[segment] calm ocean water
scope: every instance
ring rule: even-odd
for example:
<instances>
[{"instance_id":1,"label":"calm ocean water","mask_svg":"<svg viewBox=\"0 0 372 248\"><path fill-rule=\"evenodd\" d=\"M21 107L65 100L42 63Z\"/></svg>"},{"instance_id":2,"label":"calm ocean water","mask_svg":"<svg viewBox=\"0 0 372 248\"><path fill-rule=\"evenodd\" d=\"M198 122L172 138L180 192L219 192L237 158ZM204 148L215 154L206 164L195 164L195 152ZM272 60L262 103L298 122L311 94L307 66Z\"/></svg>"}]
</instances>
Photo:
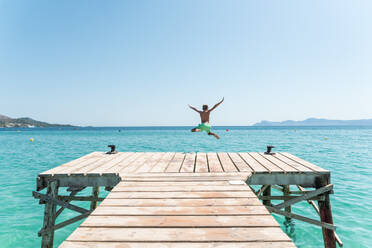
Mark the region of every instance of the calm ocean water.
<instances>
[{"instance_id":1,"label":"calm ocean water","mask_svg":"<svg viewBox=\"0 0 372 248\"><path fill-rule=\"evenodd\" d=\"M0 130L0 198L3 202L0 206L0 247L40 247L40 241L36 234L41 227L43 218L43 207L30 195L35 188L36 174L94 151L107 151L107 144L116 144L119 151L157 151L200 152L221 151L237 152L250 151L264 151L267 144L276 145L276 151L286 151L292 153L331 171L335 194L331 196L331 201L335 223L338 227L337 232L343 241L345 247L371 247L372 239L372 127L295 127L265 128L243 127L228 127L229 131L225 131L226 127L219 127L214 130L222 137L218 140L203 133L190 133L188 127L138 128L88 128L76 130L42 129L31 129L18 131ZM286 230L298 247L322 247L322 237L320 228L294 220L294 226ZM59 245L79 224L79 223L55 231L55 248ZM317 218L314 210L306 203L299 203L292 208L295 213ZM285 231L284 217L275 216ZM74 213L66 211L60 218L74 217ZM30 138L34 138L34 142L30 142Z\"/></svg>"}]
</instances>

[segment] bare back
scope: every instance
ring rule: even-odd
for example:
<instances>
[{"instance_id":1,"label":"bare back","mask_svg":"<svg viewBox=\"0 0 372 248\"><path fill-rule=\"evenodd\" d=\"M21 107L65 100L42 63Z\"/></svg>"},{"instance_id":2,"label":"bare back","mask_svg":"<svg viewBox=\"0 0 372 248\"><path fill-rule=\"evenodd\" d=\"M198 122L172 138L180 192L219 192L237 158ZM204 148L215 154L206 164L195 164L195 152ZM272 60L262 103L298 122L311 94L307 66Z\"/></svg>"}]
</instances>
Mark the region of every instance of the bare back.
<instances>
[{"instance_id":1,"label":"bare back","mask_svg":"<svg viewBox=\"0 0 372 248\"><path fill-rule=\"evenodd\" d=\"M204 111L201 111L199 112L202 124L203 123L205 123L205 122L209 123L210 119L210 111L208 110Z\"/></svg>"}]
</instances>

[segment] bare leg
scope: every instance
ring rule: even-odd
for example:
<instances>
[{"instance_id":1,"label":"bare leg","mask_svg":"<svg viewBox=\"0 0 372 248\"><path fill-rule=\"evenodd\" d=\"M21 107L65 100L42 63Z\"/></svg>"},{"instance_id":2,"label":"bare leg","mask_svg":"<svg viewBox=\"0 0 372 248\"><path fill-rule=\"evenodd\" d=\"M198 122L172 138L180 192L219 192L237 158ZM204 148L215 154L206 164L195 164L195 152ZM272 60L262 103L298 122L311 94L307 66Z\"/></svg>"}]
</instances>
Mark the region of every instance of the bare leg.
<instances>
[{"instance_id":1,"label":"bare leg","mask_svg":"<svg viewBox=\"0 0 372 248\"><path fill-rule=\"evenodd\" d=\"M210 132L209 131L208 135L212 135L218 139L220 138L217 134Z\"/></svg>"},{"instance_id":2,"label":"bare leg","mask_svg":"<svg viewBox=\"0 0 372 248\"><path fill-rule=\"evenodd\" d=\"M202 130L195 128L194 128L190 131L193 132L200 132Z\"/></svg>"}]
</instances>

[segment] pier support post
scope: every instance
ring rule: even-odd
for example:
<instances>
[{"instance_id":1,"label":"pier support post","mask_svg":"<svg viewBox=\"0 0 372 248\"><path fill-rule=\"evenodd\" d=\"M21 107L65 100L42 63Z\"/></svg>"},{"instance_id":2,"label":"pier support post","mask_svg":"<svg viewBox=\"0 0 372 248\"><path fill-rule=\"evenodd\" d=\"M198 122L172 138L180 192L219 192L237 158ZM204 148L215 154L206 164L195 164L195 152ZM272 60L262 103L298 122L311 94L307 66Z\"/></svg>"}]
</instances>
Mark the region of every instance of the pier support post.
<instances>
[{"instance_id":1,"label":"pier support post","mask_svg":"<svg viewBox=\"0 0 372 248\"><path fill-rule=\"evenodd\" d=\"M283 185L283 196L289 196L290 190L290 186L288 185ZM286 208L285 206L285 211L290 213L291 211L291 206L287 206ZM287 222L291 221L291 218L289 217L285 217L285 218Z\"/></svg>"},{"instance_id":2,"label":"pier support post","mask_svg":"<svg viewBox=\"0 0 372 248\"><path fill-rule=\"evenodd\" d=\"M269 186L263 191L262 195L265 196L271 196L271 185L267 185ZM269 200L263 200L263 204L269 206L271 206L271 201Z\"/></svg>"},{"instance_id":3,"label":"pier support post","mask_svg":"<svg viewBox=\"0 0 372 248\"><path fill-rule=\"evenodd\" d=\"M93 197L98 199L99 195L99 187L95 186L96 187L92 187L92 195ZM96 210L97 204L98 202L94 200L92 202L91 200L90 209L92 212L95 208Z\"/></svg>"},{"instance_id":4,"label":"pier support post","mask_svg":"<svg viewBox=\"0 0 372 248\"><path fill-rule=\"evenodd\" d=\"M325 192L327 193L324 193L325 198L324 201L318 201L320 219L321 221L326 223L333 224L333 220L331 207L329 195L329 192ZM336 243L335 232L332 230L323 227L322 230L324 242L324 247L327 248L336 248ZM320 188L328 184L329 184L329 178L326 179L316 183L316 188Z\"/></svg>"},{"instance_id":5,"label":"pier support post","mask_svg":"<svg viewBox=\"0 0 372 248\"><path fill-rule=\"evenodd\" d=\"M54 227L56 216L56 204L51 201L47 201L45 204L43 230L48 230L48 231L42 234L42 238L41 247L44 248L53 248L54 232ZM51 197L56 198L56 197L58 193L58 181L54 180L49 182L47 188L47 194Z\"/></svg>"}]
</instances>

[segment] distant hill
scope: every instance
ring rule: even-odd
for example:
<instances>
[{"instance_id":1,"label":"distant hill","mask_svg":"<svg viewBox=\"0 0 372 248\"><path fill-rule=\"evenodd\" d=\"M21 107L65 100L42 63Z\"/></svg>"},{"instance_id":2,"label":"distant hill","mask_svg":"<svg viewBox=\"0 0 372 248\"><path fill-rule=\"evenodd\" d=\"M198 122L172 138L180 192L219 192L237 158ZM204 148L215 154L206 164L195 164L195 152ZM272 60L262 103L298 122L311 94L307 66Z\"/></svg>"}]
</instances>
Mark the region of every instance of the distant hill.
<instances>
[{"instance_id":1,"label":"distant hill","mask_svg":"<svg viewBox=\"0 0 372 248\"><path fill-rule=\"evenodd\" d=\"M27 117L19 118L13 118L2 115L0 115L0 128L8 127L6 128L19 127L25 128L30 127L30 128L35 127L75 127L71 125L59 124L52 124L45 122L37 121L33 119Z\"/></svg>"},{"instance_id":2,"label":"distant hill","mask_svg":"<svg viewBox=\"0 0 372 248\"><path fill-rule=\"evenodd\" d=\"M307 119L302 121L298 121L288 120L280 122L262 121L253 125L254 126L372 126L372 119L350 120L333 120L317 118L309 118Z\"/></svg>"},{"instance_id":3,"label":"distant hill","mask_svg":"<svg viewBox=\"0 0 372 248\"><path fill-rule=\"evenodd\" d=\"M3 115L0 114L0 121L5 120L7 120L12 119L10 117Z\"/></svg>"}]
</instances>

